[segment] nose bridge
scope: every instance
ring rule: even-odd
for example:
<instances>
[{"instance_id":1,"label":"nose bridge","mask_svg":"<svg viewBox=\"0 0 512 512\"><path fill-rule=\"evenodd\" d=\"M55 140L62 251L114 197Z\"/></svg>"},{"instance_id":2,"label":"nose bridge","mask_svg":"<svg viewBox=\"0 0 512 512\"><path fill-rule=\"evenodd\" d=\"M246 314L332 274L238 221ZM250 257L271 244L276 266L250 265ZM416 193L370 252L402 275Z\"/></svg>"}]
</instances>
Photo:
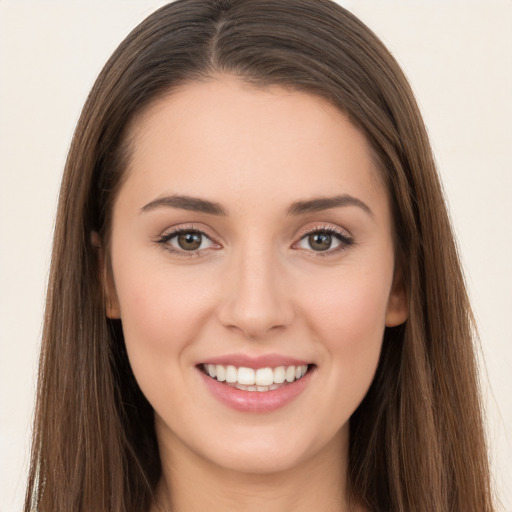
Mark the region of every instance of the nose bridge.
<instances>
[{"instance_id":1,"label":"nose bridge","mask_svg":"<svg viewBox=\"0 0 512 512\"><path fill-rule=\"evenodd\" d=\"M271 331L289 324L293 315L291 301L286 278L276 250L272 247L267 238L266 243L259 243L255 239L249 240L234 251L229 271L231 275L230 284L223 307L222 320L224 325L239 329L249 338L258 338L263 337Z\"/></svg>"}]
</instances>

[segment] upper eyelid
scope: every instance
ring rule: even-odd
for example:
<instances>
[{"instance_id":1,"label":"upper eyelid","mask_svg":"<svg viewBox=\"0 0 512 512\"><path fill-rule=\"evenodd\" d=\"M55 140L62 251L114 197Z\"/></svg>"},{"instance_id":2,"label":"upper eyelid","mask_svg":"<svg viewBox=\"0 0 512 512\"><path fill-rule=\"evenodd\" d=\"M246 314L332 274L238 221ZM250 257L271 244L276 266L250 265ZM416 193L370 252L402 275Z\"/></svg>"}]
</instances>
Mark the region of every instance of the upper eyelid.
<instances>
[{"instance_id":1,"label":"upper eyelid","mask_svg":"<svg viewBox=\"0 0 512 512\"><path fill-rule=\"evenodd\" d=\"M353 239L352 234L346 229L339 226L322 224L323 225L315 225L308 228L301 230L297 236L299 237L299 240L313 233L320 232L327 232L341 235L345 238L349 239Z\"/></svg>"},{"instance_id":2,"label":"upper eyelid","mask_svg":"<svg viewBox=\"0 0 512 512\"><path fill-rule=\"evenodd\" d=\"M196 232L201 234L214 241L220 237L211 232L212 230L199 226L191 224L186 225L179 225L167 228L163 230L161 234L157 236L157 239L162 239L164 238L169 239L181 233L188 232Z\"/></svg>"}]
</instances>

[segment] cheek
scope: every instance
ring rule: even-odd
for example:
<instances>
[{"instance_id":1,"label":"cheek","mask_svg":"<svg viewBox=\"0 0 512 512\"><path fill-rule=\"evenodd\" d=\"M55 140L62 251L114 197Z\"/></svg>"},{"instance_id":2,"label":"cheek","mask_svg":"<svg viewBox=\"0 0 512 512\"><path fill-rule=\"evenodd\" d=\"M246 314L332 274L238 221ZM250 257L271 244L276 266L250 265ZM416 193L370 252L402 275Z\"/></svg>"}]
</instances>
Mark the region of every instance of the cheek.
<instances>
[{"instance_id":1,"label":"cheek","mask_svg":"<svg viewBox=\"0 0 512 512\"><path fill-rule=\"evenodd\" d=\"M118 265L115 280L126 346L134 373L153 374L156 379L160 371L169 372L178 365L180 357L186 355L186 350L201 329L208 316L208 312L213 299L208 296L208 287L202 279L185 268L178 269L163 265L138 265L134 262L127 262L123 269Z\"/></svg>"},{"instance_id":2,"label":"cheek","mask_svg":"<svg viewBox=\"0 0 512 512\"><path fill-rule=\"evenodd\" d=\"M391 271L376 267L361 271L357 269L344 272L340 272L340 276L334 276L329 279L324 279L321 287L308 286L313 293L309 292L308 308L312 313L312 321L318 320L318 325L323 332L331 333L337 339L336 333L343 333L345 337L339 341L354 339L364 340L359 335L383 330L385 323L386 308L391 284Z\"/></svg>"},{"instance_id":3,"label":"cheek","mask_svg":"<svg viewBox=\"0 0 512 512\"><path fill-rule=\"evenodd\" d=\"M324 368L322 387L326 391L319 399L317 404L318 408L329 412L333 420L332 425L345 425L364 398L374 378L380 356L385 325L385 310L387 294L383 288L375 287L375 280L358 278L353 280L346 278L342 285L329 287L328 291L315 301L310 318L314 325L313 329L317 334L323 356L320 363Z\"/></svg>"},{"instance_id":4,"label":"cheek","mask_svg":"<svg viewBox=\"0 0 512 512\"><path fill-rule=\"evenodd\" d=\"M324 281L323 290L317 289L308 295L308 299L304 306L304 315L308 320L310 330L316 334L316 342L322 344L328 365L333 365L333 379L343 380L344 389L351 389L362 398L371 382L378 363L385 327L386 310L391 281L392 269L376 265L370 270L345 272L339 279Z\"/></svg>"}]
</instances>

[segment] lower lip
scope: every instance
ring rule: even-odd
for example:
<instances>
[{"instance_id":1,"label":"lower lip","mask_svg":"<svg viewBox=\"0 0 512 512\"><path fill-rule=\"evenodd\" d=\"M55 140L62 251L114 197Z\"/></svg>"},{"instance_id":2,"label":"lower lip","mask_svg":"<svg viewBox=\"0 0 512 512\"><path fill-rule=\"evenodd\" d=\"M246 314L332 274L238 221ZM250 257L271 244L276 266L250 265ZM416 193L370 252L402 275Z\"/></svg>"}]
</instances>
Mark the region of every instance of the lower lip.
<instances>
[{"instance_id":1,"label":"lower lip","mask_svg":"<svg viewBox=\"0 0 512 512\"><path fill-rule=\"evenodd\" d=\"M313 370L309 369L307 373L301 378L278 388L274 390L261 392L255 391L245 391L229 386L210 377L198 369L198 370L209 390L221 403L231 408L241 412L262 413L271 412L280 409L295 399L302 393L309 383Z\"/></svg>"}]
</instances>

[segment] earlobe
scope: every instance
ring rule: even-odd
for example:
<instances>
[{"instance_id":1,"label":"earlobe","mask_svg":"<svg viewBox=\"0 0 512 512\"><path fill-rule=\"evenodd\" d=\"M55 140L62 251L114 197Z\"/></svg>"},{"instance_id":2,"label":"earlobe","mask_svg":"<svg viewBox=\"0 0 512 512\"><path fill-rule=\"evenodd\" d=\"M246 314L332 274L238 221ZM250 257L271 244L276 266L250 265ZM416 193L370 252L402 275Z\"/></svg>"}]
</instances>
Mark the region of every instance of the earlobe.
<instances>
[{"instance_id":1,"label":"earlobe","mask_svg":"<svg viewBox=\"0 0 512 512\"><path fill-rule=\"evenodd\" d=\"M402 272L398 270L396 270L391 291L388 299L385 322L387 327L394 327L402 324L408 319L408 296Z\"/></svg>"},{"instance_id":2,"label":"earlobe","mask_svg":"<svg viewBox=\"0 0 512 512\"><path fill-rule=\"evenodd\" d=\"M104 304L106 317L110 319L121 319L120 310L111 267L107 258L99 236L97 232L91 232L91 244L95 247L98 260L99 277L102 287L104 299Z\"/></svg>"}]
</instances>

